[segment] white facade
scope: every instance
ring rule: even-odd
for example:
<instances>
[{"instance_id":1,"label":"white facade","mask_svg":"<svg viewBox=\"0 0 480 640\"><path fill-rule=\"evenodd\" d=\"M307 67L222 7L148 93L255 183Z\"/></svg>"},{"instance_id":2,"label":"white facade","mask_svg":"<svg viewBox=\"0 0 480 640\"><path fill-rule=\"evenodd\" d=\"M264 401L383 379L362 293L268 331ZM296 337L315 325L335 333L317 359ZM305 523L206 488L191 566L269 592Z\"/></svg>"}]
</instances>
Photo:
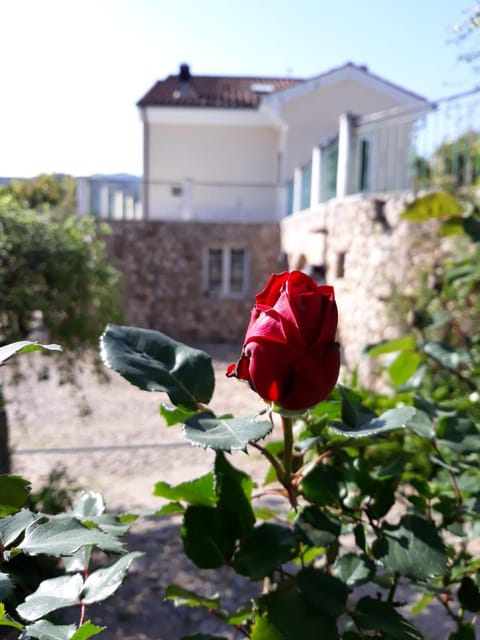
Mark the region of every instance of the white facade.
<instances>
[{"instance_id":1,"label":"white facade","mask_svg":"<svg viewBox=\"0 0 480 640\"><path fill-rule=\"evenodd\" d=\"M371 114L397 108L409 115L394 152L393 170L399 189L404 178L395 174L397 164L406 167L409 150L409 128L417 113L430 107L425 100L368 73L365 69L349 64L328 73L263 97L258 108L210 108L195 106L145 106L140 108L144 129L144 168L143 207L144 217L152 219L228 222L275 222L293 211L304 210L333 197L341 197L360 190L374 192L389 178L387 157L393 150L363 123L359 129L355 124ZM378 166L384 170L383 179L378 170Z\"/></svg>"}]
</instances>

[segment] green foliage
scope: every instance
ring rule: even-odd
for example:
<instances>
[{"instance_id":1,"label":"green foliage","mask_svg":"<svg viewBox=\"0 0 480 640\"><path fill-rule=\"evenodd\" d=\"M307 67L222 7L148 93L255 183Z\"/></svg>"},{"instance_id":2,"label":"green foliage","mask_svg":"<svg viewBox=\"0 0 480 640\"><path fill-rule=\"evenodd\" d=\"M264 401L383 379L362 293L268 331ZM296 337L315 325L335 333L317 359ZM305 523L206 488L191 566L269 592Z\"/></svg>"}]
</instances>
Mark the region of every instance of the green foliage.
<instances>
[{"instance_id":1,"label":"green foliage","mask_svg":"<svg viewBox=\"0 0 480 640\"><path fill-rule=\"evenodd\" d=\"M40 215L30 210L4 211L0 207L0 328L1 344L24 339L34 326L34 311L37 320L48 333L51 340L60 343L66 349L78 349L87 343L91 344L97 341L102 328L109 319L117 318L119 314L119 277L115 269L108 264L102 235L105 230L97 226L94 220L84 217L70 216L58 221L46 213Z\"/></svg>"},{"instance_id":2,"label":"green foliage","mask_svg":"<svg viewBox=\"0 0 480 640\"><path fill-rule=\"evenodd\" d=\"M472 527L480 513L480 474L474 465L480 440L476 422L463 410L443 406L423 391L433 368L455 373L464 367L465 357L436 339L421 345L413 334L369 348L372 356L389 359L388 370L393 381L403 387L401 406L339 385L328 400L300 416L280 416L285 439L263 445L258 442L270 432L271 421L254 418L218 418L197 398L192 380L205 375L204 360L192 352L186 390L192 400L187 410L182 406L170 406L162 412L168 425L181 420L188 440L217 451L213 473L175 486L159 481L154 493L169 501L158 513L182 513L181 535L185 554L198 568L214 570L225 566L253 581L267 581L268 590L242 609L241 617L224 607L221 595L207 596L192 592L187 586L169 585L166 596L176 604L215 610L215 616L240 629L244 635L259 640L294 638L340 638L340 628L352 626L344 638L368 636L373 630L386 638L422 638L420 631L400 613L394 595L398 586L421 584L427 595L423 607L445 595L463 606L457 629L469 624L468 612L477 606L477 585L469 582L474 560L464 551L456 557L446 537L455 531L462 536L470 513ZM189 354L188 348L151 332L142 342L143 330L131 328L127 340L103 341L104 358L133 383L144 389L157 384L154 371ZM272 464L265 481L269 488L258 489L253 508L252 479L232 465L223 451L238 448L245 450L254 446ZM375 584L378 600L357 593L357 588ZM272 493L286 500L284 507L261 501ZM134 344L135 373L128 364L130 345ZM347 536L355 541L357 552L342 546ZM172 403L175 393L162 384ZM376 405L387 409L379 412L373 409ZM255 424L266 431L256 432ZM165 352L158 347L168 344Z\"/></svg>"},{"instance_id":3,"label":"green foliage","mask_svg":"<svg viewBox=\"0 0 480 640\"><path fill-rule=\"evenodd\" d=\"M0 626L20 631L19 638L37 638L41 640L86 640L104 630L85 619L87 605L103 601L117 591L125 578L132 561L142 554L137 552L126 553L120 537L128 531L128 526L117 516L107 513L102 497L94 493L83 493L69 512L65 511L70 502L71 492L62 485L65 476L61 471L51 477L52 483L36 494L30 495L30 483L20 476L0 475ZM24 341L0 348L0 361L4 362L15 354L43 348L33 343ZM90 562L94 548L120 557L107 566L90 571ZM79 608L79 624L59 624L51 615L66 607ZM54 506L56 514L37 509ZM31 510L28 505L34 505L37 511ZM46 349L59 348L50 344Z\"/></svg>"},{"instance_id":4,"label":"green foliage","mask_svg":"<svg viewBox=\"0 0 480 640\"><path fill-rule=\"evenodd\" d=\"M473 618L480 609L480 564L465 542L480 531L480 363L478 318L480 314L479 266L480 215L475 206L466 206L450 196L434 194L413 204L406 215L411 222L436 218L442 236L448 232L451 251L415 299L411 296L408 334L368 348L369 355L382 360L394 390L388 398L338 386L327 400L300 416L277 415L283 427L283 439L260 444L268 432L256 434L250 418L215 417L205 406L186 412L173 405L161 412L169 425L182 421L187 439L218 451L213 475L173 487L158 482L156 492L184 515L181 531L185 553L198 567L214 569L225 566L253 581L264 581L264 593L245 605L241 618L225 608L221 594L206 597L174 584L166 592L176 604L215 610L215 616L240 629L245 636L258 640L379 637L401 640L423 638L413 619L407 619L396 597L398 587L413 604L418 590L422 596L411 610L413 616L436 605L448 614L452 627L451 638L472 638ZM263 486L253 495L247 476L229 464L223 450L232 450L238 438L238 449L256 448L271 464ZM286 502L282 505L268 501L272 494Z\"/></svg>"},{"instance_id":5,"label":"green foliage","mask_svg":"<svg viewBox=\"0 0 480 640\"><path fill-rule=\"evenodd\" d=\"M109 325L101 338L101 351L105 364L119 373L133 384L145 390L167 392L172 403L188 410L195 410L203 403L208 403L212 397L214 386L214 378L210 355L180 343L159 332L142 329Z\"/></svg>"},{"instance_id":6,"label":"green foliage","mask_svg":"<svg viewBox=\"0 0 480 640\"><path fill-rule=\"evenodd\" d=\"M474 623L480 610L480 562L468 542L480 534L480 334L479 243L480 215L474 205L458 211L450 198L432 198L410 207L409 219L441 218L441 234L448 228L451 252L435 270L429 285L410 298L410 325L407 335L369 347L369 356L381 359L393 386L389 397L338 386L327 400L301 415L276 414L271 406L264 417L215 416L207 406L215 385L209 356L156 332L110 324L102 338L103 360L140 389L166 392L170 401L160 409L167 425L181 423L186 437L195 444L216 450L212 472L174 486L159 479L154 493L165 501L157 516L174 513L181 517L180 534L185 555L200 569L231 571L257 584L256 594L240 607L230 605L222 593L195 593L189 584L167 586L166 597L176 606L199 607L252 640L356 640L375 636L387 640L422 640L415 616L439 606L451 623L450 640L475 638ZM18 554L45 554L62 558L65 572L42 581L21 603L2 611L1 623L41 638L87 638L100 630L81 619L79 626L55 625L44 617L62 608L99 602L116 591L137 553L126 554L119 538L127 530L124 521L106 513L101 498L91 493L82 497L71 512L51 515L29 511L27 482L15 477L4 484L8 499L3 499L0 535L6 569ZM225 451L258 451L270 465L263 484L256 485ZM118 559L86 576L93 546L118 555ZM16 586L13 576L6 570L0 574L0 592L8 605ZM275 422L277 435L271 443L262 441L269 433ZM213 636L197 633L195 640L211 640Z\"/></svg>"},{"instance_id":7,"label":"green foliage","mask_svg":"<svg viewBox=\"0 0 480 640\"><path fill-rule=\"evenodd\" d=\"M42 174L34 178L22 180L14 180L0 189L0 200L8 200L10 205L25 209L36 210L40 212L53 211L58 216L75 213L76 207L76 180L71 176L65 175L59 176L52 174Z\"/></svg>"}]
</instances>

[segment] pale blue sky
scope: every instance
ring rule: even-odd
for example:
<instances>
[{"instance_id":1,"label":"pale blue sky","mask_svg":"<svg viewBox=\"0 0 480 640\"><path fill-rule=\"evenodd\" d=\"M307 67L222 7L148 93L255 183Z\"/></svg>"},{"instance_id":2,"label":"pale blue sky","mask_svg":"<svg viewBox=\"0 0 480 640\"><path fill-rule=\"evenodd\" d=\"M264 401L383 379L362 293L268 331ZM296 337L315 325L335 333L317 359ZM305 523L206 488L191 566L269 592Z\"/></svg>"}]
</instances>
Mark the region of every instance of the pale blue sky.
<instances>
[{"instance_id":1,"label":"pale blue sky","mask_svg":"<svg viewBox=\"0 0 480 640\"><path fill-rule=\"evenodd\" d=\"M367 65L371 71L430 99L466 90L480 83L480 74L456 60L460 49L447 41L452 38L454 25L460 23L474 3L468 0L181 0L0 0L0 176L31 176L43 172L63 172L78 175L119 172L142 173L142 131L135 103L155 81L177 71L180 62L189 62L193 74L258 75L309 77L349 61Z\"/></svg>"}]
</instances>

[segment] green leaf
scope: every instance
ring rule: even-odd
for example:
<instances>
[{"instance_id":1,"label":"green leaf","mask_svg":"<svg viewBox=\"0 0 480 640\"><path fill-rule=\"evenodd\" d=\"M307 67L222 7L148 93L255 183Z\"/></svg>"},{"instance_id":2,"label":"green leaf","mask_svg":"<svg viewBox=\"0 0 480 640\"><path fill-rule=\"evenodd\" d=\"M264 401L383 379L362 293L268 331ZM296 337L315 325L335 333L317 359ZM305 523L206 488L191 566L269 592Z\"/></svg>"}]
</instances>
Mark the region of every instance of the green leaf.
<instances>
[{"instance_id":1,"label":"green leaf","mask_svg":"<svg viewBox=\"0 0 480 640\"><path fill-rule=\"evenodd\" d=\"M87 621L80 626L70 640L87 640L91 637L97 635L103 631L106 628L104 627L97 626L91 623L91 621Z\"/></svg>"},{"instance_id":2,"label":"green leaf","mask_svg":"<svg viewBox=\"0 0 480 640\"><path fill-rule=\"evenodd\" d=\"M215 417L211 412L202 412L187 419L184 425L184 434L187 440L193 444L218 450L228 451L240 449L245 451L249 441L255 442L263 438L271 432L273 426L269 420L257 420L259 414L242 418L223 419Z\"/></svg>"},{"instance_id":3,"label":"green leaf","mask_svg":"<svg viewBox=\"0 0 480 640\"><path fill-rule=\"evenodd\" d=\"M0 572L0 602L5 600L9 597L12 592L14 584L9 574Z\"/></svg>"},{"instance_id":4,"label":"green leaf","mask_svg":"<svg viewBox=\"0 0 480 640\"><path fill-rule=\"evenodd\" d=\"M388 368L388 372L392 382L394 385L399 386L407 382L413 375L422 361L422 357L419 353L412 351L402 351L392 362Z\"/></svg>"},{"instance_id":5,"label":"green leaf","mask_svg":"<svg viewBox=\"0 0 480 640\"><path fill-rule=\"evenodd\" d=\"M397 525L383 524L381 537L374 541L373 548L374 555L383 565L386 569L414 579L421 580L444 575L447 567L447 554L443 543L434 525L427 521L415 515L404 515Z\"/></svg>"},{"instance_id":6,"label":"green leaf","mask_svg":"<svg viewBox=\"0 0 480 640\"><path fill-rule=\"evenodd\" d=\"M346 611L346 604L350 589L341 580L318 569L311 567L307 567L299 572L297 578L298 587L307 602L318 610L320 610L326 617L335 619Z\"/></svg>"},{"instance_id":7,"label":"green leaf","mask_svg":"<svg viewBox=\"0 0 480 640\"><path fill-rule=\"evenodd\" d=\"M19 476L13 475L0 475L0 517L6 515L15 513L25 505L28 499L30 490L30 482Z\"/></svg>"},{"instance_id":8,"label":"green leaf","mask_svg":"<svg viewBox=\"0 0 480 640\"><path fill-rule=\"evenodd\" d=\"M233 559L233 567L237 573L248 576L253 580L260 580L272 574L274 570L295 557L298 552L297 544L291 529L273 523L263 523L252 530L248 538L241 542L240 546Z\"/></svg>"},{"instance_id":9,"label":"green leaf","mask_svg":"<svg viewBox=\"0 0 480 640\"><path fill-rule=\"evenodd\" d=\"M250 501L253 487L253 482L250 476L231 465L223 452L217 452L214 469L217 498L217 511L225 529L232 540L244 538L249 534L255 523L255 518Z\"/></svg>"},{"instance_id":10,"label":"green leaf","mask_svg":"<svg viewBox=\"0 0 480 640\"><path fill-rule=\"evenodd\" d=\"M302 484L302 488L305 498L309 501L320 506L332 506L338 503L340 496L343 478L339 469L332 465L328 464L317 464L303 479Z\"/></svg>"},{"instance_id":11,"label":"green leaf","mask_svg":"<svg viewBox=\"0 0 480 640\"><path fill-rule=\"evenodd\" d=\"M27 509L22 509L13 515L7 516L0 519L0 542L3 547L6 547L12 544L25 530L28 526L40 517L38 514L34 514Z\"/></svg>"},{"instance_id":12,"label":"green leaf","mask_svg":"<svg viewBox=\"0 0 480 640\"><path fill-rule=\"evenodd\" d=\"M76 574L71 576L63 576L51 579L45 580L41 583L35 592L27 596L24 603L18 606L16 610L21 617L28 621L33 621L43 617L49 613L58 609L78 604L80 595L83 585L83 580L80 574Z\"/></svg>"},{"instance_id":13,"label":"green leaf","mask_svg":"<svg viewBox=\"0 0 480 640\"><path fill-rule=\"evenodd\" d=\"M464 231L469 236L472 241L477 243L480 242L480 221L472 216L470 216L462 219Z\"/></svg>"},{"instance_id":14,"label":"green leaf","mask_svg":"<svg viewBox=\"0 0 480 640\"><path fill-rule=\"evenodd\" d=\"M480 593L479 589L473 580L468 575L462 579L458 592L458 597L462 607L468 611L476 613L476 612L480 611Z\"/></svg>"},{"instance_id":15,"label":"green leaf","mask_svg":"<svg viewBox=\"0 0 480 640\"><path fill-rule=\"evenodd\" d=\"M410 613L414 616L418 615L429 605L435 595L431 592L427 592L421 596L419 600L414 603L410 608Z\"/></svg>"},{"instance_id":16,"label":"green leaf","mask_svg":"<svg viewBox=\"0 0 480 640\"><path fill-rule=\"evenodd\" d=\"M320 640L338 640L338 632L330 617L325 616L323 611L317 609L307 602L301 594L295 591L278 591L264 596L257 601L258 610L251 636L252 640Z\"/></svg>"},{"instance_id":17,"label":"green leaf","mask_svg":"<svg viewBox=\"0 0 480 640\"><path fill-rule=\"evenodd\" d=\"M92 491L83 493L76 502L73 509L73 514L77 516L82 520L86 521L90 520L92 521L98 516L102 515L106 511L105 503L101 494Z\"/></svg>"},{"instance_id":18,"label":"green leaf","mask_svg":"<svg viewBox=\"0 0 480 640\"><path fill-rule=\"evenodd\" d=\"M419 436L430 440L435 437L435 431L433 427L433 422L431 418L423 411L418 408L412 418L410 418L407 424L407 428Z\"/></svg>"},{"instance_id":19,"label":"green leaf","mask_svg":"<svg viewBox=\"0 0 480 640\"><path fill-rule=\"evenodd\" d=\"M438 234L442 237L448 237L452 236L461 235L465 232L464 224L464 220L460 216L456 216L446 220L441 224L438 230Z\"/></svg>"},{"instance_id":20,"label":"green leaf","mask_svg":"<svg viewBox=\"0 0 480 640\"><path fill-rule=\"evenodd\" d=\"M353 529L354 536L356 545L365 552L367 545L367 541L365 527L362 523L358 523Z\"/></svg>"},{"instance_id":21,"label":"green leaf","mask_svg":"<svg viewBox=\"0 0 480 640\"><path fill-rule=\"evenodd\" d=\"M338 390L340 394L341 402L341 416L343 422L351 427L356 427L360 422L364 422L374 414L368 409L362 405L362 400L361 396L350 389L339 385Z\"/></svg>"},{"instance_id":22,"label":"green leaf","mask_svg":"<svg viewBox=\"0 0 480 640\"><path fill-rule=\"evenodd\" d=\"M477 636L476 637L475 627L471 624L462 623L464 624L460 624L457 630L448 636L448 640L476 640Z\"/></svg>"},{"instance_id":23,"label":"green leaf","mask_svg":"<svg viewBox=\"0 0 480 640\"><path fill-rule=\"evenodd\" d=\"M194 563L197 567L206 569L217 568L224 565L233 556L235 541L225 530L223 521L219 514L217 508L202 506L189 506L185 512L181 532L185 553Z\"/></svg>"},{"instance_id":24,"label":"green leaf","mask_svg":"<svg viewBox=\"0 0 480 640\"><path fill-rule=\"evenodd\" d=\"M358 601L354 617L357 626L363 630L381 632L387 636L390 640L423 640L422 634L409 622L398 613L391 604L368 596L366 596Z\"/></svg>"},{"instance_id":25,"label":"green leaf","mask_svg":"<svg viewBox=\"0 0 480 640\"><path fill-rule=\"evenodd\" d=\"M73 517L51 517L47 522L42 523L36 522L29 526L25 533L24 539L18 548L29 554L45 554L57 557L65 555L72 555L81 547L85 545L94 545L107 552L121 553L123 549L122 543L110 535L96 529L86 528Z\"/></svg>"},{"instance_id":26,"label":"green leaf","mask_svg":"<svg viewBox=\"0 0 480 640\"><path fill-rule=\"evenodd\" d=\"M372 357L376 357L380 355L398 352L401 351L414 351L416 344L414 337L410 336L404 336L406 337L397 338L392 340L380 342L373 345L369 345L366 349L367 354Z\"/></svg>"},{"instance_id":27,"label":"green leaf","mask_svg":"<svg viewBox=\"0 0 480 640\"><path fill-rule=\"evenodd\" d=\"M62 561L63 559L64 568L66 573L71 573L82 572L88 569L91 559L93 548L92 546L87 545L82 547L71 556L63 556Z\"/></svg>"},{"instance_id":28,"label":"green leaf","mask_svg":"<svg viewBox=\"0 0 480 640\"><path fill-rule=\"evenodd\" d=\"M270 622L268 614L264 614L262 615L256 615L252 628L250 636L251 640L285 640L284 634Z\"/></svg>"},{"instance_id":29,"label":"green leaf","mask_svg":"<svg viewBox=\"0 0 480 640\"><path fill-rule=\"evenodd\" d=\"M44 349L46 350L61 351L63 348L56 344L43 345L30 341L19 341L0 347L0 364L2 364L14 355L18 353L25 353Z\"/></svg>"},{"instance_id":30,"label":"green leaf","mask_svg":"<svg viewBox=\"0 0 480 640\"><path fill-rule=\"evenodd\" d=\"M370 421L362 424L360 427L353 429L343 423L332 423L328 429L335 434L353 438L367 437L391 431L397 429L406 427L415 414L415 409L412 407L400 407L402 408L391 409L376 417Z\"/></svg>"},{"instance_id":31,"label":"green leaf","mask_svg":"<svg viewBox=\"0 0 480 640\"><path fill-rule=\"evenodd\" d=\"M215 506L217 499L214 484L214 477L212 473L209 473L191 481L184 482L176 486L172 486L166 482L160 481L155 484L153 495L171 500L178 501L182 500L192 505Z\"/></svg>"},{"instance_id":32,"label":"green leaf","mask_svg":"<svg viewBox=\"0 0 480 640\"><path fill-rule=\"evenodd\" d=\"M168 427L178 424L183 424L188 418L194 416L198 409L189 411L181 407L177 407L166 403L162 403L159 410L160 414L164 419Z\"/></svg>"},{"instance_id":33,"label":"green leaf","mask_svg":"<svg viewBox=\"0 0 480 640\"><path fill-rule=\"evenodd\" d=\"M375 566L371 559L364 554L348 553L341 556L337 557L333 569L333 575L344 582L349 587L355 587L369 582L375 574Z\"/></svg>"},{"instance_id":34,"label":"green leaf","mask_svg":"<svg viewBox=\"0 0 480 640\"><path fill-rule=\"evenodd\" d=\"M162 506L162 507L154 512L154 516L164 516L176 514L182 514L185 512L185 508L180 503L172 502Z\"/></svg>"},{"instance_id":35,"label":"green leaf","mask_svg":"<svg viewBox=\"0 0 480 640\"><path fill-rule=\"evenodd\" d=\"M453 370L458 370L462 360L458 352L447 345L434 341L432 341L425 344L424 349L425 353L445 368Z\"/></svg>"},{"instance_id":36,"label":"green leaf","mask_svg":"<svg viewBox=\"0 0 480 640\"><path fill-rule=\"evenodd\" d=\"M445 416L438 421L436 435L439 441L444 443L452 450L459 454L463 454L476 453L480 451L480 430L474 420L469 417Z\"/></svg>"},{"instance_id":37,"label":"green leaf","mask_svg":"<svg viewBox=\"0 0 480 640\"><path fill-rule=\"evenodd\" d=\"M445 218L461 216L463 212L462 207L456 198L449 194L444 192L437 192L418 198L408 205L405 210L401 215L401 218L413 222L418 223L427 221L433 218Z\"/></svg>"},{"instance_id":38,"label":"green leaf","mask_svg":"<svg viewBox=\"0 0 480 640\"><path fill-rule=\"evenodd\" d=\"M113 564L108 567L97 570L89 575L84 584L81 597L82 604L90 604L103 601L111 595L120 587L128 572L129 567L134 559L143 555L141 552L132 552L123 556Z\"/></svg>"},{"instance_id":39,"label":"green leaf","mask_svg":"<svg viewBox=\"0 0 480 640\"><path fill-rule=\"evenodd\" d=\"M236 610L235 612L227 614L225 618L225 623L232 625L239 625L245 622L250 621L253 617L253 601L252 605L248 605Z\"/></svg>"},{"instance_id":40,"label":"green leaf","mask_svg":"<svg viewBox=\"0 0 480 640\"><path fill-rule=\"evenodd\" d=\"M213 610L217 610L220 608L221 600L219 595L215 595L209 598L208 598L187 590L177 585L169 585L165 592L165 599L173 602L175 606L204 607Z\"/></svg>"},{"instance_id":41,"label":"green leaf","mask_svg":"<svg viewBox=\"0 0 480 640\"><path fill-rule=\"evenodd\" d=\"M341 527L340 521L336 518L322 511L315 506L311 505L303 509L298 515L295 521L294 529L296 534L300 538L302 542L310 546L317 547L322 547L328 545L337 540L340 535Z\"/></svg>"},{"instance_id":42,"label":"green leaf","mask_svg":"<svg viewBox=\"0 0 480 640\"><path fill-rule=\"evenodd\" d=\"M5 626L14 628L20 630L24 628L22 624L12 619L5 611L5 605L0 601L0 626Z\"/></svg>"},{"instance_id":43,"label":"green leaf","mask_svg":"<svg viewBox=\"0 0 480 640\"><path fill-rule=\"evenodd\" d=\"M70 640L75 633L77 628L75 624L65 625L56 625L46 620L40 620L32 624L26 626L25 633L28 638L36 638L39 640Z\"/></svg>"},{"instance_id":44,"label":"green leaf","mask_svg":"<svg viewBox=\"0 0 480 640\"><path fill-rule=\"evenodd\" d=\"M172 403L190 410L198 410L198 403L208 403L213 395L214 385L214 375L211 358L208 354L178 342L163 334L152 330L114 325L108 325L101 339L101 356L106 365L140 388L149 391L162 391L167 393Z\"/></svg>"}]
</instances>

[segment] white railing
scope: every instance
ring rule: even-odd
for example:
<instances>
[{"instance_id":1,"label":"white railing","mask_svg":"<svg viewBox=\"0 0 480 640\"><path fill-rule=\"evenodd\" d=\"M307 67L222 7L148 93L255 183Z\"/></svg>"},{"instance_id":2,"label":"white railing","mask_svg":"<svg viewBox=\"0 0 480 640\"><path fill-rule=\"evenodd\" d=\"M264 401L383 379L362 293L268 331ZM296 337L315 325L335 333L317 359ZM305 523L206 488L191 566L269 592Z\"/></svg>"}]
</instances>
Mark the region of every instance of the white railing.
<instances>
[{"instance_id":1,"label":"white railing","mask_svg":"<svg viewBox=\"0 0 480 640\"><path fill-rule=\"evenodd\" d=\"M250 223L269 222L277 220L283 215L285 189L271 184L258 185L254 184L234 184L197 182L186 180L180 183L152 182L148 185L148 219L179 220L193 220L203 222L241 222Z\"/></svg>"},{"instance_id":2,"label":"white railing","mask_svg":"<svg viewBox=\"0 0 480 640\"><path fill-rule=\"evenodd\" d=\"M80 215L91 215L100 219L142 219L141 185L140 179L122 179L87 177L77 178L77 210Z\"/></svg>"}]
</instances>

